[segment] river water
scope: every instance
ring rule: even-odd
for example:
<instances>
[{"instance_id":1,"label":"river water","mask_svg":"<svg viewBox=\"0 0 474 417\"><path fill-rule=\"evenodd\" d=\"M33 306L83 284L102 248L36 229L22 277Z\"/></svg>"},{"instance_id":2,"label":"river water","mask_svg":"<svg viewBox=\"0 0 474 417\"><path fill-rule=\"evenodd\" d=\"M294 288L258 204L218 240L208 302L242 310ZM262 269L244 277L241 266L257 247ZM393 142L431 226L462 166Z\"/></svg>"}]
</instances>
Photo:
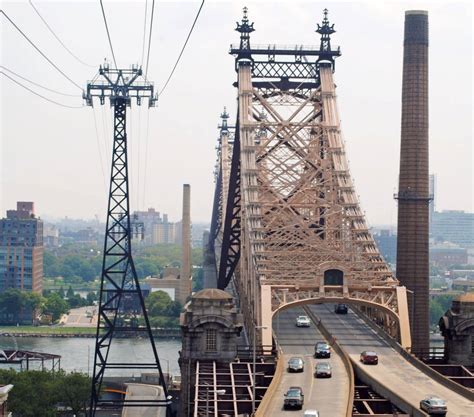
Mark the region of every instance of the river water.
<instances>
[{"instance_id":1,"label":"river water","mask_svg":"<svg viewBox=\"0 0 474 417\"><path fill-rule=\"evenodd\" d=\"M14 338L7 336L0 336L0 349L11 349L26 350L61 355L61 368L67 371L77 371L92 374L94 355L95 338L59 338L37 337L22 337ZM153 362L153 355L148 339L114 339L112 343L109 358L111 362ZM181 348L181 339L155 339L156 346L163 372L169 371L172 375L179 374L178 353ZM114 370L106 370L106 376L128 376L132 375L139 376L140 370ZM49 370L52 364L44 363Z\"/></svg>"}]
</instances>

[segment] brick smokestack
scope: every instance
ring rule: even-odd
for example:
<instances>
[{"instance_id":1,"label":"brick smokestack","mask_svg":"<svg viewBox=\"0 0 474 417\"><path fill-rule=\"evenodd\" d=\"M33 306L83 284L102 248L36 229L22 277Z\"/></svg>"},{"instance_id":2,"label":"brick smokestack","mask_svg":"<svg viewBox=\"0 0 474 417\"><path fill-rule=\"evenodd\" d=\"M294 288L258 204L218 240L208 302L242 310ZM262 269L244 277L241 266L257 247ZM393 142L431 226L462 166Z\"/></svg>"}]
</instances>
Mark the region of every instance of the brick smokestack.
<instances>
[{"instance_id":1,"label":"brick smokestack","mask_svg":"<svg viewBox=\"0 0 474 417\"><path fill-rule=\"evenodd\" d=\"M180 279L181 279L179 300L183 305L187 298L191 295L192 289L192 267L191 244L191 226L190 203L190 184L183 184L183 198L182 221L182 262L180 274Z\"/></svg>"},{"instance_id":2,"label":"brick smokestack","mask_svg":"<svg viewBox=\"0 0 474 417\"><path fill-rule=\"evenodd\" d=\"M416 354L428 350L429 346L429 178L428 93L428 11L405 11L402 102L400 169L399 177L398 202L397 279L413 293L408 295L412 341L412 351Z\"/></svg>"}]
</instances>

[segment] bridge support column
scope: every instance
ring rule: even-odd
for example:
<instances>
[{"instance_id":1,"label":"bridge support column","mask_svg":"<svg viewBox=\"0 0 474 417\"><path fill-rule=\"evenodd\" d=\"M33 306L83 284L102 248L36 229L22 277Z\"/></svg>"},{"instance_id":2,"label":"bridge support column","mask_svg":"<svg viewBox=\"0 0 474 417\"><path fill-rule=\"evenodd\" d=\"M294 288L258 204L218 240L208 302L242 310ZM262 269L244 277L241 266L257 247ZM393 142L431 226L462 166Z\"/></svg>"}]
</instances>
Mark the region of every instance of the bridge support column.
<instances>
[{"instance_id":1,"label":"bridge support column","mask_svg":"<svg viewBox=\"0 0 474 417\"><path fill-rule=\"evenodd\" d=\"M412 346L411 341L410 323L409 320L408 304L406 287L397 287L396 292L397 290L398 313L399 317L399 332L400 342L401 346L405 349L410 350Z\"/></svg>"},{"instance_id":2,"label":"bridge support column","mask_svg":"<svg viewBox=\"0 0 474 417\"><path fill-rule=\"evenodd\" d=\"M268 346L272 346L272 314L271 291L271 285L261 285L261 325L266 327L262 329L261 338L263 346L267 345Z\"/></svg>"}]
</instances>

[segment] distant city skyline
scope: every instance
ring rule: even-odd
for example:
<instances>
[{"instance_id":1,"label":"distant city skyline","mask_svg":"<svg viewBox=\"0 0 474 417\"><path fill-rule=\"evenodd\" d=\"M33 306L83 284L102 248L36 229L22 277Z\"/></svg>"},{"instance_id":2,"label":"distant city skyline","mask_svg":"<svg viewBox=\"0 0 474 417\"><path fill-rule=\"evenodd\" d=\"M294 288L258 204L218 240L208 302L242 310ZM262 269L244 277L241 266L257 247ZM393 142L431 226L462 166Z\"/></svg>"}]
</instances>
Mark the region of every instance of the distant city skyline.
<instances>
[{"instance_id":1,"label":"distant city skyline","mask_svg":"<svg viewBox=\"0 0 474 417\"><path fill-rule=\"evenodd\" d=\"M398 182L400 130L401 78L404 10L424 9L429 11L430 35L430 172L437 174L437 211L449 209L473 212L472 129L472 6L466 2L431 2L427 1L383 2L366 1L321 3L207 2L179 65L156 109L134 108L129 112L129 127L132 211L153 207L180 219L182 183L190 183L193 189L191 217L194 223L210 222L214 189L213 172L219 115L226 105L233 121L235 117L236 90L232 85L236 77L233 60L228 54L229 44L238 40L234 22L241 18L243 5L247 5L256 30L250 37L253 43L317 44L316 24L321 21L323 7L329 7L329 19L335 24L334 45L341 45L342 55L336 62L335 77L343 131L356 189L370 225L396 224L397 207L393 197ZM2 214L18 200L35 201L37 213L42 217L105 218L111 143L111 111L108 105L94 108L68 109L44 102L1 76L1 172L0 209ZM81 58L96 67L110 54L99 5L87 2L38 2L34 3L65 43ZM200 2L158 2L149 75L159 89L163 87ZM74 94L74 87L65 80L4 20L2 27L2 65L34 81L67 94ZM75 81L83 87L97 70L80 65L60 47L27 2L6 2L2 9ZM126 67L141 60L142 22L145 2L105 2L119 66ZM73 98L36 90L64 104L81 106L80 92ZM128 21L128 31L120 30L120 21ZM147 124L150 137L146 141ZM283 21L287 30L280 30Z\"/></svg>"}]
</instances>

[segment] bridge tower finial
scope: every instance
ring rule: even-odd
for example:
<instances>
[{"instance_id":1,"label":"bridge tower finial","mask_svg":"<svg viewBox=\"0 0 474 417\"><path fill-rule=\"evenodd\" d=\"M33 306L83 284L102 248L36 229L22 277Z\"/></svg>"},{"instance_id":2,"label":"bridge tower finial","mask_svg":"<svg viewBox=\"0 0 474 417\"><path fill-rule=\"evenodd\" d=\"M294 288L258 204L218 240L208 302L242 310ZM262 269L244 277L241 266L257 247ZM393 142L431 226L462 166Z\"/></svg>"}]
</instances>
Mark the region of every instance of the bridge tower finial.
<instances>
[{"instance_id":1,"label":"bridge tower finial","mask_svg":"<svg viewBox=\"0 0 474 417\"><path fill-rule=\"evenodd\" d=\"M220 126L219 126L221 130L221 133L224 132L228 131L228 124L227 120L230 117L228 113L227 114L226 106L224 106L223 114L222 112L220 116L220 117L222 121Z\"/></svg>"},{"instance_id":2,"label":"bridge tower finial","mask_svg":"<svg viewBox=\"0 0 474 417\"><path fill-rule=\"evenodd\" d=\"M250 45L250 34L255 30L253 26L255 22L249 23L248 15L248 11L247 7L243 7L243 15L241 23L237 22L237 26L235 30L240 33L240 49L239 53L237 57L237 61L244 59L251 60Z\"/></svg>"},{"instance_id":3,"label":"bridge tower finial","mask_svg":"<svg viewBox=\"0 0 474 417\"><path fill-rule=\"evenodd\" d=\"M319 23L316 31L316 32L322 35L321 36L320 51L325 52L330 52L331 50L330 39L330 35L336 32L334 29L334 24L331 25L328 18L328 9L325 8L323 11L324 16L321 26Z\"/></svg>"}]
</instances>

